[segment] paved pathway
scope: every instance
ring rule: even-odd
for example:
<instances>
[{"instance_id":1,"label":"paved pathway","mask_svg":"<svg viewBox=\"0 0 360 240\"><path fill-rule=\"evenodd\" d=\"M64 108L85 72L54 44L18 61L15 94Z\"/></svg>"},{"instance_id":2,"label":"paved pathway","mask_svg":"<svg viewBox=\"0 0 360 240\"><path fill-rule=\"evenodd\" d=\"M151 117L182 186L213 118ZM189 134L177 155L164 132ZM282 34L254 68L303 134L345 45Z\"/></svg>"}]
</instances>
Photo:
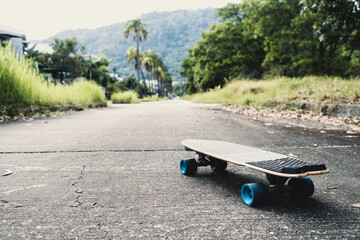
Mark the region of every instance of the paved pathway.
<instances>
[{"instance_id":1,"label":"paved pathway","mask_svg":"<svg viewBox=\"0 0 360 240\"><path fill-rule=\"evenodd\" d=\"M61 117L39 119L31 121L8 122L0 124L0 239L129 239L133 238L150 239L168 238L173 239L281 239L300 238L311 239L337 238L360 239L360 208L351 206L360 202L360 168L359 164L360 142L359 135L348 135L343 132L323 132L302 128L280 126L246 119L238 115L214 109L208 106L177 100L131 105L115 105L111 108L67 114ZM200 168L196 177L181 176L178 165L181 158L194 157L193 153L184 151L180 141L187 138L223 140L256 147L284 154L290 154L311 162L324 162L332 173L321 176L314 176L315 190L313 197L302 202L291 202L286 195L271 197L267 203L257 208L246 207L241 201L240 190L242 184L249 182L267 182L262 174L239 166L229 165L227 173L223 175L215 174L208 168Z\"/></svg>"}]
</instances>

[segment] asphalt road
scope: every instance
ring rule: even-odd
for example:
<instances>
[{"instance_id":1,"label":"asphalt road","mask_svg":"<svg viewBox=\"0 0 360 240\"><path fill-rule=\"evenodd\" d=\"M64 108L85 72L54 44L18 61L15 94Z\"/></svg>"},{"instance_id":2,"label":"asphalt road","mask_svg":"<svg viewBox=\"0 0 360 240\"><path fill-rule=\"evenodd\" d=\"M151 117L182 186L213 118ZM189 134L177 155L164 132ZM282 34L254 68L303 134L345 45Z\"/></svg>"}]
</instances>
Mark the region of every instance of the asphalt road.
<instances>
[{"instance_id":1,"label":"asphalt road","mask_svg":"<svg viewBox=\"0 0 360 240\"><path fill-rule=\"evenodd\" d=\"M258 121L227 112L217 110L207 105L195 104L178 100L130 105L115 105L111 108L65 114L64 116L38 119L30 121L4 122L0 124L0 239L216 239L360 239L360 208L352 206L360 201L360 158L360 136L338 131L328 131L279 125L275 123ZM245 182L266 182L265 174L230 164L225 174L214 174L210 168L199 168L197 175L193 177L182 176L179 170L179 161L183 158L195 157L194 153L185 151L179 142L187 138L224 140L293 156L311 162L323 162L331 170L329 174L312 177L315 185L315 194L307 200L294 202L286 195L271 196L267 202L256 208L247 207L241 202L240 189Z\"/></svg>"}]
</instances>

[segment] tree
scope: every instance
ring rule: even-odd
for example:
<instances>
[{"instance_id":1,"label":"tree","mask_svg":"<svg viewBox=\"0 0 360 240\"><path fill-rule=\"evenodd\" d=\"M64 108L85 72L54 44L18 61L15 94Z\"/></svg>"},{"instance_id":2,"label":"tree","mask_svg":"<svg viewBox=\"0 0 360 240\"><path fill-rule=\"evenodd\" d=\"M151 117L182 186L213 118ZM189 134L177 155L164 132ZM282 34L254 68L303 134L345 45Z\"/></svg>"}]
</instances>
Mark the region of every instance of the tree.
<instances>
[{"instance_id":1,"label":"tree","mask_svg":"<svg viewBox=\"0 0 360 240\"><path fill-rule=\"evenodd\" d=\"M143 54L139 53L134 47L130 47L127 52L126 57L126 58L128 61L128 63L133 63L136 71L141 73L143 80L144 87L145 89L145 96L147 92L147 90L146 83L144 74L143 73L141 67L142 59L144 58ZM139 83L140 85L140 81L139 79ZM141 90L142 89L138 90L141 91Z\"/></svg>"},{"instance_id":2,"label":"tree","mask_svg":"<svg viewBox=\"0 0 360 240\"><path fill-rule=\"evenodd\" d=\"M51 59L50 54L46 53L43 53L37 50L36 49L37 44L35 44L31 47L29 49L29 46L30 42L26 42L24 47L25 57L29 59L33 60L33 62L34 68L38 69L41 73L43 69L50 65L51 61Z\"/></svg>"},{"instance_id":3,"label":"tree","mask_svg":"<svg viewBox=\"0 0 360 240\"><path fill-rule=\"evenodd\" d=\"M219 8L217 12L216 11L215 16L219 17L222 21L229 21L235 24L238 24L242 22L244 18L243 19L243 14L241 10L241 6L243 5L232 3L228 3L225 7L221 8Z\"/></svg>"},{"instance_id":4,"label":"tree","mask_svg":"<svg viewBox=\"0 0 360 240\"><path fill-rule=\"evenodd\" d=\"M359 49L360 35L359 30L360 26L359 1L349 0L300 0L266 0L262 1L253 1L256 10L249 11L246 16L247 20L254 24L256 31L264 40L264 48L266 55L262 64L266 71L270 71L273 67L279 75L284 75L293 77L297 76L314 75L330 75L345 76L355 50Z\"/></svg>"},{"instance_id":5,"label":"tree","mask_svg":"<svg viewBox=\"0 0 360 240\"><path fill-rule=\"evenodd\" d=\"M140 46L139 48L140 43L143 39L146 40L148 33L146 29L146 24L143 24L140 19L129 20L125 27L124 34L125 38L127 39L132 31L133 33L134 31L134 39L136 42L136 55L137 53L136 61L137 67L138 65L137 72L138 80L140 83L140 59L139 55L140 51ZM141 94L143 93L139 92L140 97L143 95Z\"/></svg>"},{"instance_id":6,"label":"tree","mask_svg":"<svg viewBox=\"0 0 360 240\"><path fill-rule=\"evenodd\" d=\"M160 57L154 52L150 50L144 51L142 59L142 64L145 68L148 73L148 78L151 83L151 79L153 78L155 79L157 83L158 95L162 96L166 95L172 91L172 79L167 67L165 65L161 57ZM153 93L155 87L151 86Z\"/></svg>"},{"instance_id":7,"label":"tree","mask_svg":"<svg viewBox=\"0 0 360 240\"><path fill-rule=\"evenodd\" d=\"M311 18L313 22L312 27L318 46L317 63L321 68L318 70L326 74L334 74L338 75L340 71L345 71L344 67L349 65L345 62L349 62L352 58L356 57L356 53L360 48L360 0L302 0L303 10L302 15L305 17ZM341 62L334 66L334 62L340 62ZM337 70L339 72L333 72Z\"/></svg>"},{"instance_id":8,"label":"tree","mask_svg":"<svg viewBox=\"0 0 360 240\"><path fill-rule=\"evenodd\" d=\"M109 69L109 64L110 64L109 60L105 57L101 57L100 59L96 59L88 60L86 65L90 67L91 69L91 80L93 80L103 87L106 88L108 84L112 83L111 82L111 79ZM90 69L88 69L86 76L89 80L90 78Z\"/></svg>"},{"instance_id":9,"label":"tree","mask_svg":"<svg viewBox=\"0 0 360 240\"><path fill-rule=\"evenodd\" d=\"M75 37L71 37L73 38L68 38L63 40L55 39L53 43L50 44L54 51L51 55L51 62L49 67L57 69L61 72L67 72L71 78L75 78L80 76L84 73L85 69L85 61L82 55L85 50L84 46L78 43Z\"/></svg>"},{"instance_id":10,"label":"tree","mask_svg":"<svg viewBox=\"0 0 360 240\"><path fill-rule=\"evenodd\" d=\"M300 16L302 8L298 0L266 0L262 1L253 1L247 9L245 23L253 25L256 36L262 39L263 48L265 53L262 65L265 72L276 75L299 76L311 74L314 70L312 62L314 44L314 40L311 27L312 23L309 19Z\"/></svg>"},{"instance_id":11,"label":"tree","mask_svg":"<svg viewBox=\"0 0 360 240\"><path fill-rule=\"evenodd\" d=\"M186 78L187 80L186 84L185 85L187 94L193 94L199 91L199 86L197 86L197 82L195 82L194 78L194 74L195 60L192 56L192 51L189 50L189 58L183 60L182 64L181 62L182 71L180 71L180 75Z\"/></svg>"},{"instance_id":12,"label":"tree","mask_svg":"<svg viewBox=\"0 0 360 240\"><path fill-rule=\"evenodd\" d=\"M360 49L360 0L245 0L240 4L229 4L225 7L218 10L217 15L223 23L213 25L209 30L203 32L202 37L189 51L189 59L183 59L181 75L187 78L186 88L188 93L203 91L225 83L225 79L240 77L262 77L264 73L268 75L282 75L292 77L311 75L327 75L347 77L359 75Z\"/></svg>"},{"instance_id":13,"label":"tree","mask_svg":"<svg viewBox=\"0 0 360 240\"><path fill-rule=\"evenodd\" d=\"M262 43L252 37L252 32L243 25L239 23L234 23L229 21L219 24L215 24L208 30L202 33L202 37L189 52L189 59L183 61L182 66L184 69L180 74L188 78L187 87L187 92L192 92L201 90L205 91L211 88L224 85L227 79L236 78L240 76L253 77L260 77L262 73L262 69L261 64L264 57L264 53Z\"/></svg>"},{"instance_id":14,"label":"tree","mask_svg":"<svg viewBox=\"0 0 360 240\"><path fill-rule=\"evenodd\" d=\"M151 92L154 92L154 87L152 81L152 72L154 65L155 58L156 54L152 51L150 50L146 50L148 51L144 51L144 56L141 63L145 68L145 69L147 72L147 74L149 82L149 87L151 90Z\"/></svg>"},{"instance_id":15,"label":"tree","mask_svg":"<svg viewBox=\"0 0 360 240\"><path fill-rule=\"evenodd\" d=\"M56 39L50 45L54 51L52 54L44 54L36 51L34 47L27 50L27 57L34 59L40 72L52 73L53 77L58 77L62 80L64 71L70 78L83 77L93 80L103 87L106 88L111 82L109 67L110 62L106 57L102 57L99 59L85 59L83 53L85 52L85 48L77 42L75 37L62 40Z\"/></svg>"},{"instance_id":16,"label":"tree","mask_svg":"<svg viewBox=\"0 0 360 240\"><path fill-rule=\"evenodd\" d=\"M138 71L140 66L140 59L142 58L142 54L139 54L136 48L132 47L129 47L126 54L126 58L128 62L134 64L134 67L136 71Z\"/></svg>"},{"instance_id":17,"label":"tree","mask_svg":"<svg viewBox=\"0 0 360 240\"><path fill-rule=\"evenodd\" d=\"M156 78L157 82L158 95L160 96L164 96L168 94L168 93L172 91L172 80L171 76L168 71L168 69L165 65L161 57L160 57L154 53L152 56L153 67L152 68L152 75Z\"/></svg>"}]
</instances>

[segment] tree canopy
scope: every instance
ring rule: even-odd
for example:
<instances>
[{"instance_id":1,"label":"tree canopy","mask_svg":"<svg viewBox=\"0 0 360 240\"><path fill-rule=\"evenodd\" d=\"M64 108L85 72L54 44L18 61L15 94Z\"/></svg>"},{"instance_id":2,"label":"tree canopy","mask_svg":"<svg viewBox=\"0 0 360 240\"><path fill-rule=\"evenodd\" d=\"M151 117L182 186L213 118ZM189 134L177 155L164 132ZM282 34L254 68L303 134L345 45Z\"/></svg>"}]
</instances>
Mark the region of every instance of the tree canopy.
<instances>
[{"instance_id":1,"label":"tree canopy","mask_svg":"<svg viewBox=\"0 0 360 240\"><path fill-rule=\"evenodd\" d=\"M82 55L85 51L85 47L82 45L80 45L75 37L71 38L67 38L63 40L59 39L55 39L55 41L49 45L53 48L53 52L50 57L51 61L49 67L58 69L64 72L68 72L72 78L80 77L83 73L85 69L85 63Z\"/></svg>"},{"instance_id":2,"label":"tree canopy","mask_svg":"<svg viewBox=\"0 0 360 240\"><path fill-rule=\"evenodd\" d=\"M109 71L109 66L110 62L105 56L98 59L93 59L85 57L85 47L79 43L75 37L70 38L60 39L56 38L50 45L53 49L53 53L42 53L35 50L35 46L26 51L26 56L36 61L38 69L41 73L51 73L54 78L60 78L61 81L64 77L68 77L72 79L79 77L84 77L90 80L93 80L105 88L111 81Z\"/></svg>"},{"instance_id":3,"label":"tree canopy","mask_svg":"<svg viewBox=\"0 0 360 240\"><path fill-rule=\"evenodd\" d=\"M218 9L216 15L222 23L215 24L202 34L202 38L189 50L189 57L183 60L181 75L187 78L187 93L207 90L223 84L229 79L244 77L250 77L261 78L264 74L294 77L310 75L329 75L345 77L360 76L360 0L355 0L245 0L240 4L232 3L223 8Z\"/></svg>"}]
</instances>

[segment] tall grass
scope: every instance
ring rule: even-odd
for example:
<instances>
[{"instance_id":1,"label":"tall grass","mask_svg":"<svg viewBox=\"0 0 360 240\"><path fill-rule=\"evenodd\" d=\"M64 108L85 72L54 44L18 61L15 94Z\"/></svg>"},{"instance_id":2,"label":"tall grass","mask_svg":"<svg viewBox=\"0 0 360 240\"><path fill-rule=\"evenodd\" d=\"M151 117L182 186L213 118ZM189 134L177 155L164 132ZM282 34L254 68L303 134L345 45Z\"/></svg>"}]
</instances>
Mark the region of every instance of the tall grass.
<instances>
[{"instance_id":1,"label":"tall grass","mask_svg":"<svg viewBox=\"0 0 360 240\"><path fill-rule=\"evenodd\" d=\"M145 102L150 102L164 100L168 99L168 97L160 97L156 95L151 95L153 96L145 97L140 101Z\"/></svg>"},{"instance_id":2,"label":"tall grass","mask_svg":"<svg viewBox=\"0 0 360 240\"><path fill-rule=\"evenodd\" d=\"M76 108L85 108L100 105L105 105L106 103L101 87L95 83L87 81L81 82L77 82L71 85L55 85L46 83L36 70L33 67L33 63L29 60L23 57L19 59L9 44L5 47L0 47L0 115L9 113L10 108L14 112L29 108L61 108L65 106L72 106Z\"/></svg>"},{"instance_id":3,"label":"tall grass","mask_svg":"<svg viewBox=\"0 0 360 240\"><path fill-rule=\"evenodd\" d=\"M115 93L111 95L111 101L114 103L140 103L140 101L138 97L138 94L133 91L126 91L128 92L123 92Z\"/></svg>"},{"instance_id":4,"label":"tall grass","mask_svg":"<svg viewBox=\"0 0 360 240\"><path fill-rule=\"evenodd\" d=\"M298 104L306 102L327 103L346 103L359 102L360 98L360 79L346 80L335 77L317 77L311 76L302 78L288 78L282 77L265 80L241 80L231 82L221 89L215 89L205 93L196 94L186 97L196 102L219 103L258 107L271 106L285 106L291 104Z\"/></svg>"}]
</instances>

